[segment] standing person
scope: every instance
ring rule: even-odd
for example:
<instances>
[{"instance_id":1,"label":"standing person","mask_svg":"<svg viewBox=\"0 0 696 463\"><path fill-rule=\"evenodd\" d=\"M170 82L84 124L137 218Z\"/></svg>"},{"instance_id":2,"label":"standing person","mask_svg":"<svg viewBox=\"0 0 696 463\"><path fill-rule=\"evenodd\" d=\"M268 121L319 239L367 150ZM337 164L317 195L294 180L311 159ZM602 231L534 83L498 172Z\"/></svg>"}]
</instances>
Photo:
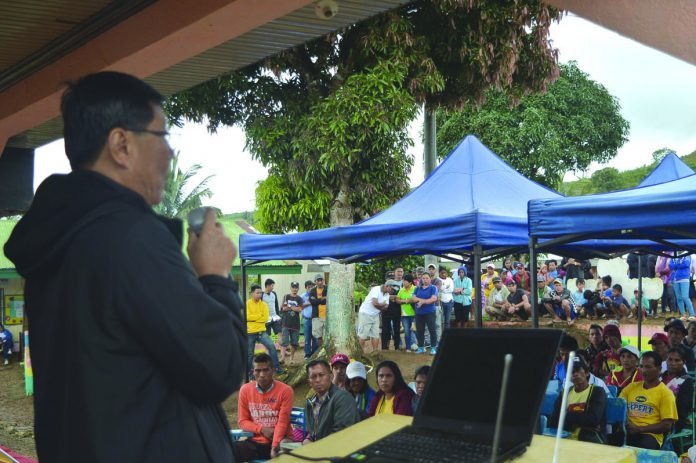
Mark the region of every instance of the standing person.
<instances>
[{"instance_id":1,"label":"standing person","mask_svg":"<svg viewBox=\"0 0 696 463\"><path fill-rule=\"evenodd\" d=\"M349 357L345 354L337 353L331 359L330 365L332 372L332 383L338 388L342 390L349 390L349 383L346 371L350 361Z\"/></svg>"},{"instance_id":2,"label":"standing person","mask_svg":"<svg viewBox=\"0 0 696 463\"><path fill-rule=\"evenodd\" d=\"M390 295L393 290L392 287L385 283L381 285L372 287L359 309L358 316L358 337L365 350L371 344L372 348L372 352L379 351L379 346L380 334L379 330L380 318L380 313L388 309Z\"/></svg>"},{"instance_id":3,"label":"standing person","mask_svg":"<svg viewBox=\"0 0 696 463\"><path fill-rule=\"evenodd\" d=\"M438 276L437 267L433 264L429 264L427 268L427 272L430 276L430 283L438 292L438 298L434 304L435 310L435 323L437 338L440 339L442 331L442 321L443 319L442 308L439 301L439 293L442 282ZM424 341L426 346L430 346L433 344L430 339L429 332L426 331Z\"/></svg>"},{"instance_id":4,"label":"standing person","mask_svg":"<svg viewBox=\"0 0 696 463\"><path fill-rule=\"evenodd\" d=\"M280 449L280 443L291 438L292 430L290 424L294 393L291 387L274 379L274 370L272 360L268 354L262 353L255 356L253 362L253 374L255 379L243 385L239 393L237 410L239 427L244 431L255 433L252 437L243 441L236 441L234 445L236 454L240 461L244 462L252 460L276 458Z\"/></svg>"},{"instance_id":5,"label":"standing person","mask_svg":"<svg viewBox=\"0 0 696 463\"><path fill-rule=\"evenodd\" d=\"M439 295L443 318L443 329L446 329L450 327L454 303L453 295L454 287L454 282L449 276L446 268L441 266L439 270L441 285L440 284Z\"/></svg>"},{"instance_id":6,"label":"standing person","mask_svg":"<svg viewBox=\"0 0 696 463\"><path fill-rule=\"evenodd\" d=\"M686 320L685 313L685 305L688 310L689 320L696 320L694 317L694 310L693 305L689 296L689 285L691 273L691 255L683 255L685 256L671 258L669 264L669 268L671 272L671 279L679 312L683 320Z\"/></svg>"},{"instance_id":7,"label":"standing person","mask_svg":"<svg viewBox=\"0 0 696 463\"><path fill-rule=\"evenodd\" d=\"M586 349L588 356L591 373L598 376L598 372L594 368L594 362L599 353L609 348L603 338L603 330L601 326L593 323L589 328L588 333L588 337L589 343Z\"/></svg>"},{"instance_id":8,"label":"standing person","mask_svg":"<svg viewBox=\"0 0 696 463\"><path fill-rule=\"evenodd\" d=\"M390 341L393 339L395 350L399 350L401 346L401 340L400 336L401 326L401 306L397 301L397 295L403 283L403 280L398 281L393 279L388 279L385 284L391 287L391 291L389 295L387 310L381 311L380 316L382 321L381 342L383 350L388 350Z\"/></svg>"},{"instance_id":9,"label":"standing person","mask_svg":"<svg viewBox=\"0 0 696 463\"><path fill-rule=\"evenodd\" d=\"M263 300L267 305L269 309L269 318L266 324L266 333L270 336L274 333L277 335L281 334L282 330L280 313L278 297L274 290L275 281L269 278L264 281L264 290L262 296ZM283 353L284 355L284 348Z\"/></svg>"},{"instance_id":10,"label":"standing person","mask_svg":"<svg viewBox=\"0 0 696 463\"><path fill-rule=\"evenodd\" d=\"M303 322L304 346L304 359L306 360L310 358L313 353L318 349L317 340L314 336L312 330L312 315L313 309L310 300L310 292L314 285L311 280L306 280L305 285L306 292L302 295L303 303L303 308L302 312Z\"/></svg>"},{"instance_id":11,"label":"standing person","mask_svg":"<svg viewBox=\"0 0 696 463\"><path fill-rule=\"evenodd\" d=\"M661 298L661 312L664 317L668 309L673 312L676 312L676 299L673 287L672 286L671 271L669 266L670 260L668 257L662 256L658 256L655 266L655 274L663 281L663 292Z\"/></svg>"},{"instance_id":12,"label":"standing person","mask_svg":"<svg viewBox=\"0 0 696 463\"><path fill-rule=\"evenodd\" d=\"M346 372L349 382L349 390L354 397L357 409L361 420L368 418L369 407L375 392L369 385L367 381L367 373L364 364L358 361L353 361L348 366Z\"/></svg>"},{"instance_id":13,"label":"standing person","mask_svg":"<svg viewBox=\"0 0 696 463\"><path fill-rule=\"evenodd\" d=\"M629 384L634 382L643 380L642 376L638 367L640 356L640 352L635 346L628 345L619 349L620 362L623 369L613 371L610 375L607 384L616 386L619 392Z\"/></svg>"},{"instance_id":14,"label":"standing person","mask_svg":"<svg viewBox=\"0 0 696 463\"><path fill-rule=\"evenodd\" d=\"M546 261L546 263L548 270L548 279L552 281L558 278L558 271L557 267L558 263L555 259L551 259Z\"/></svg>"},{"instance_id":15,"label":"standing person","mask_svg":"<svg viewBox=\"0 0 696 463\"><path fill-rule=\"evenodd\" d=\"M519 262L516 265L516 272L514 278L517 287L529 293L531 284L530 281L530 277L529 273L525 268L523 263Z\"/></svg>"},{"instance_id":16,"label":"standing person","mask_svg":"<svg viewBox=\"0 0 696 463\"><path fill-rule=\"evenodd\" d=\"M403 286L397 295L396 301L400 304L402 313L401 320L404 330L404 341L405 349L417 350L417 347L413 330L413 322L415 315L415 311L411 302L416 288L413 283L414 279L411 275L406 275L403 280Z\"/></svg>"},{"instance_id":17,"label":"standing person","mask_svg":"<svg viewBox=\"0 0 696 463\"><path fill-rule=\"evenodd\" d=\"M664 434L670 432L673 424L678 418L675 398L671 391L660 381L660 357L653 352L647 352L642 355L640 362L640 369L644 380L630 384L622 390L620 397L625 399L627 403L628 419L627 428L627 445L636 447L657 450L661 448Z\"/></svg>"},{"instance_id":18,"label":"standing person","mask_svg":"<svg viewBox=\"0 0 696 463\"><path fill-rule=\"evenodd\" d=\"M457 277L453 280L454 286L453 297L454 303L455 321L457 328L464 328L468 323L472 305L472 291L473 285L471 280L467 275L467 271L466 266L462 265L457 270Z\"/></svg>"},{"instance_id":19,"label":"standing person","mask_svg":"<svg viewBox=\"0 0 696 463\"><path fill-rule=\"evenodd\" d=\"M668 352L667 365L667 370L660 376L661 380L675 396L678 418L675 424L675 431L680 431L690 425L690 419L692 410L693 386L693 378L684 370L685 364L682 350L677 348L672 347Z\"/></svg>"},{"instance_id":20,"label":"standing person","mask_svg":"<svg viewBox=\"0 0 696 463\"><path fill-rule=\"evenodd\" d=\"M316 274L314 281L315 285L310 291L309 299L312 306L312 335L317 341L317 349L320 349L323 343L323 335L325 326L326 312L327 308L326 307L328 288L324 283L324 279L322 274Z\"/></svg>"},{"instance_id":21,"label":"standing person","mask_svg":"<svg viewBox=\"0 0 696 463\"><path fill-rule=\"evenodd\" d=\"M412 403L414 393L407 385L397 364L392 361L386 360L377 365L376 372L377 380L379 389L371 401L368 414L371 416L382 414L396 414L409 416L413 416Z\"/></svg>"},{"instance_id":22,"label":"standing person","mask_svg":"<svg viewBox=\"0 0 696 463\"><path fill-rule=\"evenodd\" d=\"M2 351L2 355L4 359L4 366L8 365L13 351L13 337L11 332L5 328L5 326L0 322L0 347Z\"/></svg>"},{"instance_id":23,"label":"standing person","mask_svg":"<svg viewBox=\"0 0 696 463\"><path fill-rule=\"evenodd\" d=\"M189 232L188 262L182 253L182 222L157 216L150 207L161 202L173 152L167 141L166 118L162 110L164 98L149 85L132 76L115 72L102 72L81 78L63 93L61 107L66 153L72 168L71 174L49 176L39 187L27 214L19 221L5 247L5 253L25 280L25 297L31 320L34 385L35 438L38 457L42 462L97 461L161 462L165 461L234 462L228 424L220 404L239 387L245 370L246 345L241 301L229 273L237 251L209 209L200 233Z\"/></svg>"},{"instance_id":24,"label":"standing person","mask_svg":"<svg viewBox=\"0 0 696 463\"><path fill-rule=\"evenodd\" d=\"M337 388L332 382L332 374L328 363L322 359L318 359L309 362L306 366L308 380L313 393L306 403L304 413L308 436L303 442L304 445L314 442L334 433L351 426L360 420L353 398L349 392Z\"/></svg>"},{"instance_id":25,"label":"standing person","mask_svg":"<svg viewBox=\"0 0 696 463\"><path fill-rule=\"evenodd\" d=\"M510 273L511 277L514 277L516 272L515 266L513 266L513 264L510 258L506 258L503 262L502 266L501 271L506 271Z\"/></svg>"},{"instance_id":26,"label":"standing person","mask_svg":"<svg viewBox=\"0 0 696 463\"><path fill-rule=\"evenodd\" d=\"M415 315L418 348L416 353L421 354L425 352L424 346L425 340L425 327L427 326L431 342L431 348L430 353L435 356L436 352L437 344L435 306L438 296L437 290L430 282L430 277L427 273L422 275L421 280L421 286L417 287L411 301L415 306Z\"/></svg>"},{"instance_id":27,"label":"standing person","mask_svg":"<svg viewBox=\"0 0 696 463\"><path fill-rule=\"evenodd\" d=\"M302 310L302 306L304 302L302 297L298 295L299 287L299 282L291 282L291 293L284 296L281 308L282 336L282 346L285 351L285 355L287 355L287 349L290 348L290 361L293 362L295 352L299 346L300 317Z\"/></svg>"},{"instance_id":28,"label":"standing person","mask_svg":"<svg viewBox=\"0 0 696 463\"><path fill-rule=\"evenodd\" d=\"M256 343L261 343L267 350L273 362L273 367L277 373L285 373L281 370L275 345L266 332L266 323L268 319L268 305L262 299L262 291L259 285L255 284L250 287L251 298L247 300L246 306L247 320L247 366L250 377L253 377L252 364Z\"/></svg>"},{"instance_id":29,"label":"standing person","mask_svg":"<svg viewBox=\"0 0 696 463\"><path fill-rule=\"evenodd\" d=\"M577 260L573 258L564 257L561 262L561 266L565 271L565 280L566 282L571 279L575 279L584 278L583 263L581 260Z\"/></svg>"}]
</instances>

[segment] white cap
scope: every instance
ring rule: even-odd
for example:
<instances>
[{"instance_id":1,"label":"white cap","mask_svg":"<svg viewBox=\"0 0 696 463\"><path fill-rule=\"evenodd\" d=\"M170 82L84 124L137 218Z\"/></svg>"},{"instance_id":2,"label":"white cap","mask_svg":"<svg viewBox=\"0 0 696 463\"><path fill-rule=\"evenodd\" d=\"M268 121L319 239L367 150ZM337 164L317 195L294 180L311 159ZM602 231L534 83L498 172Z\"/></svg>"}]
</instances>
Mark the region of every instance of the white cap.
<instances>
[{"instance_id":1,"label":"white cap","mask_svg":"<svg viewBox=\"0 0 696 463\"><path fill-rule=\"evenodd\" d=\"M623 352L621 351L626 351L632 354L638 358L640 359L641 355L640 351L635 347L631 345L627 345L622 347L619 349L619 355Z\"/></svg>"},{"instance_id":2,"label":"white cap","mask_svg":"<svg viewBox=\"0 0 696 463\"><path fill-rule=\"evenodd\" d=\"M364 364L358 361L353 361L347 366L346 370L347 378L352 379L358 377L365 379L367 374Z\"/></svg>"}]
</instances>

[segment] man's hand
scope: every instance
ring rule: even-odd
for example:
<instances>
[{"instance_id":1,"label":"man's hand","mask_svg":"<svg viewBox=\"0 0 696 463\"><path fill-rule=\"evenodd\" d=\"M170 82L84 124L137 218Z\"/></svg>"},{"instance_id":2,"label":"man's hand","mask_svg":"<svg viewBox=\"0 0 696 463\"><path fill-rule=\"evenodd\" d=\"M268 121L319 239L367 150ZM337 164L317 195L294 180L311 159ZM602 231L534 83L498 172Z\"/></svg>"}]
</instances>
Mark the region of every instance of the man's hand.
<instances>
[{"instance_id":1,"label":"man's hand","mask_svg":"<svg viewBox=\"0 0 696 463\"><path fill-rule=\"evenodd\" d=\"M216 222L215 211L212 209L207 209L206 216L201 231L199 235L189 229L189 240L187 248L191 264L198 276L213 275L228 276L237 253L235 246L232 242L224 233L220 224Z\"/></svg>"},{"instance_id":2,"label":"man's hand","mask_svg":"<svg viewBox=\"0 0 696 463\"><path fill-rule=\"evenodd\" d=\"M261 432L262 435L268 439L272 441L274 432L274 428L266 427L262 427Z\"/></svg>"},{"instance_id":3,"label":"man's hand","mask_svg":"<svg viewBox=\"0 0 696 463\"><path fill-rule=\"evenodd\" d=\"M302 445L306 445L312 443L312 440L308 439L310 438L305 438L302 443Z\"/></svg>"},{"instance_id":4,"label":"man's hand","mask_svg":"<svg viewBox=\"0 0 696 463\"><path fill-rule=\"evenodd\" d=\"M626 426L628 434L637 434L641 432L640 428L634 424L629 421Z\"/></svg>"},{"instance_id":5,"label":"man's hand","mask_svg":"<svg viewBox=\"0 0 696 463\"><path fill-rule=\"evenodd\" d=\"M280 447L275 447L271 449L270 455L271 459L273 459L277 457L279 455L280 451Z\"/></svg>"}]
</instances>

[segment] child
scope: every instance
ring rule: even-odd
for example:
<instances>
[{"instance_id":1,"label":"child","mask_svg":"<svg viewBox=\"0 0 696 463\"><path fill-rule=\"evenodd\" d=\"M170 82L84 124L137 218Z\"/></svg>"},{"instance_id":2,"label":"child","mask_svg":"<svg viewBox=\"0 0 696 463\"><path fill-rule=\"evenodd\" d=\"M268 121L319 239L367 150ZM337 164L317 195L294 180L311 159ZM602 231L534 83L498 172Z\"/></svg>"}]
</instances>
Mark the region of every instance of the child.
<instances>
[{"instance_id":1,"label":"child","mask_svg":"<svg viewBox=\"0 0 696 463\"><path fill-rule=\"evenodd\" d=\"M630 304L631 312L627 318L632 318L634 315L637 319L638 313L638 301L641 301L641 305L643 310L643 319L647 318L648 314L646 309L650 307L648 299L637 289L635 289L634 294L631 298Z\"/></svg>"},{"instance_id":2,"label":"child","mask_svg":"<svg viewBox=\"0 0 696 463\"><path fill-rule=\"evenodd\" d=\"M590 319L594 319L594 309L586 306L587 302L588 302L584 295L585 291L585 280L582 278L576 278L576 291L572 293L572 297L574 302L575 307L579 307L579 315L581 316L585 313Z\"/></svg>"},{"instance_id":3,"label":"child","mask_svg":"<svg viewBox=\"0 0 696 463\"><path fill-rule=\"evenodd\" d=\"M615 313L617 319L621 319L625 318L628 314L630 305L627 300L623 297L622 292L622 286L618 284L614 284L611 291L611 296L607 297L606 295L604 298L606 308L611 308Z\"/></svg>"}]
</instances>

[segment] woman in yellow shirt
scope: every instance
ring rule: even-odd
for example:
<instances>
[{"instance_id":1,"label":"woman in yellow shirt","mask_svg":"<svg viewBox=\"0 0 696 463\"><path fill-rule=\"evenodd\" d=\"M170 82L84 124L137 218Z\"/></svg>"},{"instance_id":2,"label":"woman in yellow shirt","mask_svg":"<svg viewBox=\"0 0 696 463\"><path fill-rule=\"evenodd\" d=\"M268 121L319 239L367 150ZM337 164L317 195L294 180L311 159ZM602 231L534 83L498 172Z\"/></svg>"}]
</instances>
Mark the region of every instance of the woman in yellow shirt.
<instances>
[{"instance_id":1,"label":"woman in yellow shirt","mask_svg":"<svg viewBox=\"0 0 696 463\"><path fill-rule=\"evenodd\" d=\"M368 412L369 416L373 416L379 414L397 414L411 416L413 415L412 406L412 401L414 393L407 385L397 364L392 361L384 361L377 365L376 372L379 389L372 400Z\"/></svg>"}]
</instances>

